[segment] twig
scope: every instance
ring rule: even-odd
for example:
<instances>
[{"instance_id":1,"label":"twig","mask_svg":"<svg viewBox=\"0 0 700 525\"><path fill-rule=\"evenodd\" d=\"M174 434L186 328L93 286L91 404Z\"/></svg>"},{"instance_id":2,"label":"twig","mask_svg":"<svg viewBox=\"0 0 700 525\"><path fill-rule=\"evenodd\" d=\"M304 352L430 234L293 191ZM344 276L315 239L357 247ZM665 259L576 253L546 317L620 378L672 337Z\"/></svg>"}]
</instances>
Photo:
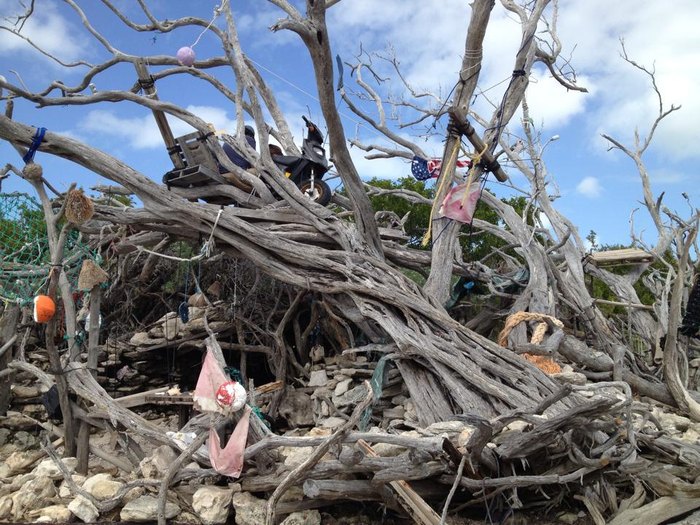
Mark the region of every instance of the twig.
<instances>
[{"instance_id":1,"label":"twig","mask_svg":"<svg viewBox=\"0 0 700 525\"><path fill-rule=\"evenodd\" d=\"M352 429L359 420L365 409L372 403L374 392L369 382L365 381L368 392L365 398L361 403L357 405L350 419L341 426L303 462L288 474L285 479L281 482L268 501L266 513L265 525L273 525L274 521L276 504L284 493L294 484L300 480L328 451L330 447L340 442L345 435Z\"/></svg>"},{"instance_id":2,"label":"twig","mask_svg":"<svg viewBox=\"0 0 700 525\"><path fill-rule=\"evenodd\" d=\"M445 525L446 521L445 522L446 518L451 501L461 480L464 467L466 463L466 455L463 455L461 459L455 476L455 480L446 499L441 518L440 525Z\"/></svg>"}]
</instances>

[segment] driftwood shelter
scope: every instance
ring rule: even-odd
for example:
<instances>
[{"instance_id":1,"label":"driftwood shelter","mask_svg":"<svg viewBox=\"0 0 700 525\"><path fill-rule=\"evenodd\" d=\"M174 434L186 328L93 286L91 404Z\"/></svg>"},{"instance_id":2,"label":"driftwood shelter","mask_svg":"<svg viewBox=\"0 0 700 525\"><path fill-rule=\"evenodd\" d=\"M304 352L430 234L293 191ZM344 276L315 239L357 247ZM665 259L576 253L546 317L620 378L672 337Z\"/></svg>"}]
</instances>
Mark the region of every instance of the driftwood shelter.
<instances>
[{"instance_id":1,"label":"driftwood shelter","mask_svg":"<svg viewBox=\"0 0 700 525\"><path fill-rule=\"evenodd\" d=\"M289 151L296 147L275 97L240 46L230 4L222 3L223 28L205 19L159 20L140 2L148 23L140 25L112 7L118 22L137 33L163 34L188 25L203 28L221 41L225 55L185 66L172 56L134 57L107 45L109 58L73 87L62 83L36 93L0 78L6 110L0 118L0 137L15 147L27 163L22 169L9 161L1 174L26 179L39 198L17 215L0 217L4 232L16 232L15 244L5 243L0 278L6 300L0 320L0 401L4 462L0 470L0 520L107 520L210 523L316 523L369 522L383 509L387 523L458 524L470 519L549 519L572 523L665 523L687 519L700 507L697 330L695 300L689 302L698 214L686 218L667 212L651 192L642 156L658 124L673 110L661 109L646 142L630 148L608 136L609 142L633 159L639 170L645 205L659 233L656 245L587 255L582 238L549 197L538 136L529 125L520 129L524 151L510 148L502 133L518 107L528 117L525 93L532 64L541 63L568 89L582 89L558 67L560 45L545 46L534 36L551 2L501 3L521 23L523 44L514 57L513 76L494 115L482 119L468 107L477 86L483 39L494 2L478 0L472 4L462 70L477 73L459 80L451 100L442 101L446 149L436 190L428 197L415 191L369 187L359 177L338 112L335 90L353 112L391 140L396 149L351 141L362 150L408 159L427 154L388 127L381 103L374 117L331 80L334 64L325 16L339 1L308 2L305 15L286 2L271 2L284 17L272 29L294 31L308 48L333 159L343 186L328 208L309 201L276 167L265 148L271 135ZM42 106L113 102L137 105L153 112L178 175L219 183L172 188L86 143L14 120L13 105L25 101ZM484 261L466 261L460 243L461 224L439 216L439 206L454 181L455 158L468 143L475 180L508 178L497 160L507 158L529 184L527 205L521 209L485 190L481 201L498 216L492 221L474 217L470 229L499 240ZM174 77L208 81L231 103L255 123L261 154L247 152L257 175L231 165L205 121L181 107L157 97L152 85ZM203 360L209 354L246 392L247 410L193 411ZM40 162L48 154L70 160L111 181L89 195L78 190L55 191ZM430 209L431 243L423 250L398 217L372 207L373 197L391 195ZM212 460L213 432L225 442L248 417L240 476L222 474ZM123 62L136 68L134 88L87 92L90 78ZM56 313L46 325L32 321L32 301L37 289L56 303ZM376 88L363 75L379 79L361 58L350 66L363 96L375 100ZM198 130L195 143L173 137L165 115L183 120ZM459 311L445 306L455 280L482 290L462 296ZM218 66L234 72L239 88L231 92L215 75ZM214 162L224 165L237 183L220 180ZM68 2L85 24L90 22L75 2ZM552 228L541 228L540 215L548 218ZM21 26L8 30L21 39ZM389 228L378 222L392 216Z\"/></svg>"}]
</instances>

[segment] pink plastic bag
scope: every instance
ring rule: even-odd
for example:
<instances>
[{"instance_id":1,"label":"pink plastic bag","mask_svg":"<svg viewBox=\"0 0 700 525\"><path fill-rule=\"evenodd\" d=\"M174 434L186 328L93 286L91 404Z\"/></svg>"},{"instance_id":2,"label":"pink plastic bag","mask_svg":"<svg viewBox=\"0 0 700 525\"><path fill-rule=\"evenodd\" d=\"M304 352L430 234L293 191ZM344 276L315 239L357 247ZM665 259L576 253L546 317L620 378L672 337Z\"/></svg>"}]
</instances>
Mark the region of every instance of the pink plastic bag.
<instances>
[{"instance_id":1,"label":"pink plastic bag","mask_svg":"<svg viewBox=\"0 0 700 525\"><path fill-rule=\"evenodd\" d=\"M481 190L479 184L470 184L466 183L455 186L451 189L445 198L439 211L441 216L453 219L463 223L471 223L475 209L480 196Z\"/></svg>"},{"instance_id":2,"label":"pink plastic bag","mask_svg":"<svg viewBox=\"0 0 700 525\"><path fill-rule=\"evenodd\" d=\"M235 428L225 447L222 450L218 434L214 428L210 429L208 446L210 462L215 471L220 474L235 478L239 477L243 467L243 458L247 440L249 425L250 407L246 406L245 411Z\"/></svg>"},{"instance_id":3,"label":"pink plastic bag","mask_svg":"<svg viewBox=\"0 0 700 525\"><path fill-rule=\"evenodd\" d=\"M220 386L230 380L214 357L211 352L207 351L197 383L194 393L193 400L195 409L202 411L211 411L221 413L226 413L216 401L216 393Z\"/></svg>"}]
</instances>

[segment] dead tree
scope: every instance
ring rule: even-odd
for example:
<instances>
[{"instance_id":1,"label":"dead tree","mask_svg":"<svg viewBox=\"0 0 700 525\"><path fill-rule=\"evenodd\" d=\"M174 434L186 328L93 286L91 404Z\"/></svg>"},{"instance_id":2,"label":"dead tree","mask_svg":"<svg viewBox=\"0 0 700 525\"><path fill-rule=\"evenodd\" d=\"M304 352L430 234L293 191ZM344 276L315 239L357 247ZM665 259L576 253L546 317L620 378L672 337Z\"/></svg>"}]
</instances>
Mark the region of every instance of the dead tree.
<instances>
[{"instance_id":1,"label":"dead tree","mask_svg":"<svg viewBox=\"0 0 700 525\"><path fill-rule=\"evenodd\" d=\"M262 105L274 116L278 136L291 143L272 93L264 86L238 44L233 16L225 5L226 32L213 25L209 28L222 42L227 55L196 64L196 75L217 86L240 110L245 109L256 121L263 154L250 157L270 185L297 212L279 221L274 234L263 226L272 212L263 207L251 209L228 208L219 215L217 207L202 204L194 205L153 182L121 162L78 141L48 133L38 151L66 157L130 190L144 203L139 222L176 230L188 229L216 237L217 244L247 258L272 277L326 294L339 315L365 318L380 327L380 333L395 343L401 366L414 397L422 400L421 418L425 423L442 419L455 411L496 414L552 393L552 382L511 352L502 349L453 321L434 298L385 262L383 251L378 243L374 216L362 188L357 172L352 168L332 97L334 88L329 81L332 64L324 15L331 4L309 3L306 18L284 2L273 2L283 7L287 18L275 27L289 28L300 34L309 48L317 73L319 92L333 147L355 219L353 224L339 219L331 210L309 203L282 177L266 153L267 127L262 120ZM34 93L5 81L2 85L16 97L29 100L40 106L83 106L103 101L130 102L180 118L206 134L208 127L201 119L172 104L134 91L100 91L89 94L84 92L91 80L103 69L122 62L136 63L144 58L124 54L96 31L76 2L69 2L88 30L112 56L108 62L90 68L81 83L71 87L55 81L43 91ZM132 30L147 32L171 31L189 24L207 27L208 21L185 18L165 23L153 19L146 25L136 24L121 14L118 18ZM4 117L0 123L0 136L16 145L27 146L34 130ZM151 66L170 66L154 74L156 81L177 74L191 74L191 70L178 65L174 57L145 57ZM240 79L236 93L229 91L209 73L211 67L228 64ZM325 245L289 237L285 233L310 227L325 240ZM214 137L206 140L225 166L230 166ZM428 377L436 373L450 388L447 393ZM488 17L475 20L473 31L483 31ZM489 2L479 2L474 9L475 16L489 8ZM534 16L537 20L546 2L540 2Z\"/></svg>"}]
</instances>

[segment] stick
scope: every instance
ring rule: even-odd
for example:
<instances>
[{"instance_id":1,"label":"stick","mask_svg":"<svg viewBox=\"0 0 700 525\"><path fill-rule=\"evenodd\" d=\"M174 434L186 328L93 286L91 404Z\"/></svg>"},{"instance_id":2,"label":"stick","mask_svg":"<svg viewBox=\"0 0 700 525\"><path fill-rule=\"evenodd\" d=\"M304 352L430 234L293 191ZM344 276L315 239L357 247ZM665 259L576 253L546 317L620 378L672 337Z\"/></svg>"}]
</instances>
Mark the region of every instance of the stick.
<instances>
[{"instance_id":1,"label":"stick","mask_svg":"<svg viewBox=\"0 0 700 525\"><path fill-rule=\"evenodd\" d=\"M390 482L389 484L399 497L398 501L411 517L420 525L441 525L441 518L410 486L406 481L400 480ZM360 440L357 443L368 455L377 457L378 455L367 442ZM461 478L461 475L457 477Z\"/></svg>"},{"instance_id":2,"label":"stick","mask_svg":"<svg viewBox=\"0 0 700 525\"><path fill-rule=\"evenodd\" d=\"M309 471L328 451L330 447L340 442L343 438L356 424L365 410L372 403L374 392L369 382L365 381L368 391L368 393L364 400L356 407L350 419L343 424L310 455L308 459L303 462L288 474L286 478L281 482L268 501L266 513L265 525L273 525L274 520L276 503L287 490L290 487L301 479L305 473Z\"/></svg>"},{"instance_id":3,"label":"stick","mask_svg":"<svg viewBox=\"0 0 700 525\"><path fill-rule=\"evenodd\" d=\"M461 479L463 470L466 463L466 456L463 455L460 461L457 472L455 477L455 481L452 486L449 493L444 506L442 515L440 521L440 525L445 525L445 522L449 507L451 501L455 493Z\"/></svg>"}]
</instances>

